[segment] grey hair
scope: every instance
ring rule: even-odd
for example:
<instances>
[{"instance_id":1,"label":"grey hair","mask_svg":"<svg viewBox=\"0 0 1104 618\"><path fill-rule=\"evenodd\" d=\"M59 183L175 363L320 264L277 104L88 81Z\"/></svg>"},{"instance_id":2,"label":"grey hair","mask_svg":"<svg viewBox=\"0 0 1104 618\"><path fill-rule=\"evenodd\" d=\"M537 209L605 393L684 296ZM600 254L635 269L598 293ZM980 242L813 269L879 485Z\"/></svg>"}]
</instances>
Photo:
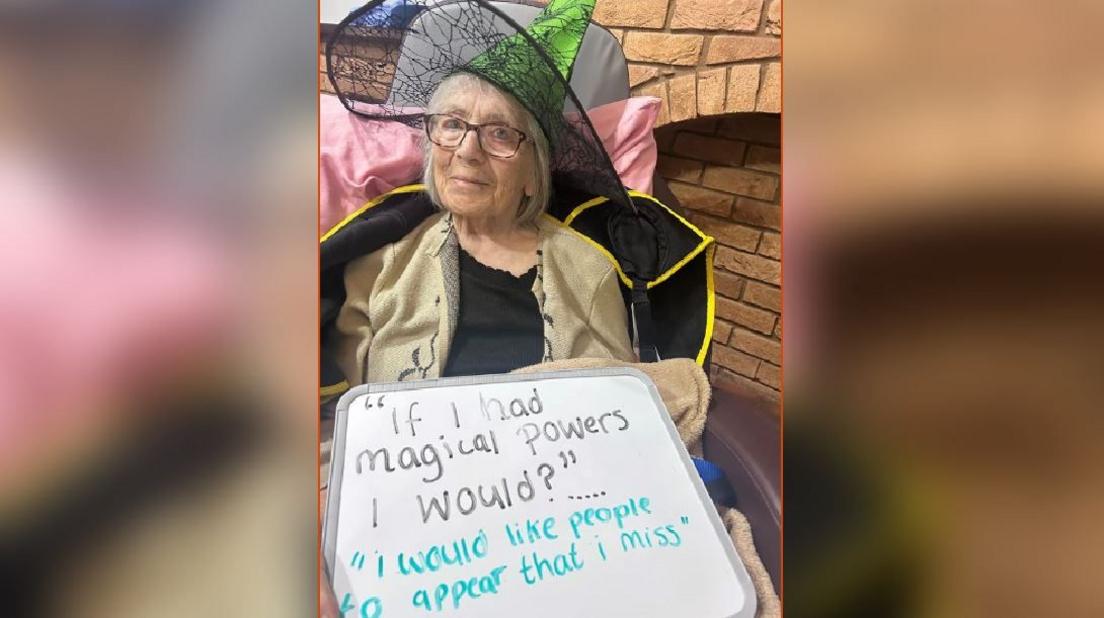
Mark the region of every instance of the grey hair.
<instances>
[{"instance_id":1,"label":"grey hair","mask_svg":"<svg viewBox=\"0 0 1104 618\"><path fill-rule=\"evenodd\" d=\"M540 215L546 211L551 197L551 156L548 140L535 117L509 93L472 74L461 72L449 76L438 85L426 109L426 114L441 113L445 102L457 93L475 89L480 94L493 90L502 94L515 106L514 110L522 120L522 130L534 144L534 156L535 191L533 195L524 200L518 211L516 221L521 226L534 226ZM424 166L423 181L427 195L438 208L445 209L438 194L434 176L432 143L423 135L423 158Z\"/></svg>"}]
</instances>

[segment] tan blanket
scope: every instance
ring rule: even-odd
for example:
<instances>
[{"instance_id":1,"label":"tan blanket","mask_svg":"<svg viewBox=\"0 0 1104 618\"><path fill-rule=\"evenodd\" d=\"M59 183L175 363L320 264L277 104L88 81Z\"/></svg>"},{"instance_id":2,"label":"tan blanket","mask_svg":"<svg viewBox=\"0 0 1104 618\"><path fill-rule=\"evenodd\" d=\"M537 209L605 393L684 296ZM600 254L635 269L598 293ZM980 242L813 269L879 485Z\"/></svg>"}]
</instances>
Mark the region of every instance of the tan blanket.
<instances>
[{"instance_id":1,"label":"tan blanket","mask_svg":"<svg viewBox=\"0 0 1104 618\"><path fill-rule=\"evenodd\" d=\"M615 367L631 367L647 374L653 381L686 447L691 454L701 455L701 440L705 425L711 392L706 373L691 359L671 359L654 363L627 363L610 359L584 358L555 361L518 369L513 373L532 373L542 371ZM737 552L744 564L754 585L758 599L757 618L781 618L781 604L766 570L755 548L750 527L745 517L737 509L725 509L720 514Z\"/></svg>"}]
</instances>

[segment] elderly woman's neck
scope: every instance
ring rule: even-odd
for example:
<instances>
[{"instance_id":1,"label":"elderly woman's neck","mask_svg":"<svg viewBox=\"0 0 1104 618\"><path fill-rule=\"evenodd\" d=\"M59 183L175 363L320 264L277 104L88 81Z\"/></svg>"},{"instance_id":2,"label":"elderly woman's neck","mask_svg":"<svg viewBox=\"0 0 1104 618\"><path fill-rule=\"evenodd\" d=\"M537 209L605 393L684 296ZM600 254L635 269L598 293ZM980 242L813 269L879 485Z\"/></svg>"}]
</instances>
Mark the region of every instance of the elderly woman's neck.
<instances>
[{"instance_id":1,"label":"elderly woman's neck","mask_svg":"<svg viewBox=\"0 0 1104 618\"><path fill-rule=\"evenodd\" d=\"M519 276L529 270L536 262L536 251L538 243L538 235L535 227L521 226L514 220L491 220L456 216L453 222L460 245L463 249L481 263L494 268L507 271Z\"/></svg>"},{"instance_id":2,"label":"elderly woman's neck","mask_svg":"<svg viewBox=\"0 0 1104 618\"><path fill-rule=\"evenodd\" d=\"M511 217L496 218L453 215L453 224L461 240L469 240L477 242L492 242L498 244L513 244L519 241L535 237L536 232L535 228L519 225L517 221Z\"/></svg>"}]
</instances>

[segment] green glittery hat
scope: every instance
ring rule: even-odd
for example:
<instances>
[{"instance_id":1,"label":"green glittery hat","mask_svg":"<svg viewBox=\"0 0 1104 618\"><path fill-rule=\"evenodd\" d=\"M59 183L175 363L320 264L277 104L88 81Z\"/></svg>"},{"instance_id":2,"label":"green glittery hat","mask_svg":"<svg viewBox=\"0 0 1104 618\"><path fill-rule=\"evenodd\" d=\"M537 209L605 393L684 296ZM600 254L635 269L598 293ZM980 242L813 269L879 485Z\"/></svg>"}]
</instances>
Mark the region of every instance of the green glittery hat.
<instances>
[{"instance_id":1,"label":"green glittery hat","mask_svg":"<svg viewBox=\"0 0 1104 618\"><path fill-rule=\"evenodd\" d=\"M476 57L462 70L475 74L509 91L541 121L551 116L562 115L572 70L594 7L595 0L552 0L524 31L510 36Z\"/></svg>"}]
</instances>

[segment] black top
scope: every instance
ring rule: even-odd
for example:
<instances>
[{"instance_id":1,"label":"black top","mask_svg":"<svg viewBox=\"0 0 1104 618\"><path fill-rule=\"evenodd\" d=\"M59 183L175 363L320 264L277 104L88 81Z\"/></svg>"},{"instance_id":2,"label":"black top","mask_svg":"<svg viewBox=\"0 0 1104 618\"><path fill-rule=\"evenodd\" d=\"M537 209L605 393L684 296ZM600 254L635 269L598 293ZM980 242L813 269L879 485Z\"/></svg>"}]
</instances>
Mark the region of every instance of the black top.
<instances>
[{"instance_id":1,"label":"black top","mask_svg":"<svg viewBox=\"0 0 1104 618\"><path fill-rule=\"evenodd\" d=\"M459 255L460 295L457 324L443 376L477 375L502 373L539 362L543 359L543 323L532 288L536 275L536 266L520 277L483 265L460 248Z\"/></svg>"}]
</instances>

